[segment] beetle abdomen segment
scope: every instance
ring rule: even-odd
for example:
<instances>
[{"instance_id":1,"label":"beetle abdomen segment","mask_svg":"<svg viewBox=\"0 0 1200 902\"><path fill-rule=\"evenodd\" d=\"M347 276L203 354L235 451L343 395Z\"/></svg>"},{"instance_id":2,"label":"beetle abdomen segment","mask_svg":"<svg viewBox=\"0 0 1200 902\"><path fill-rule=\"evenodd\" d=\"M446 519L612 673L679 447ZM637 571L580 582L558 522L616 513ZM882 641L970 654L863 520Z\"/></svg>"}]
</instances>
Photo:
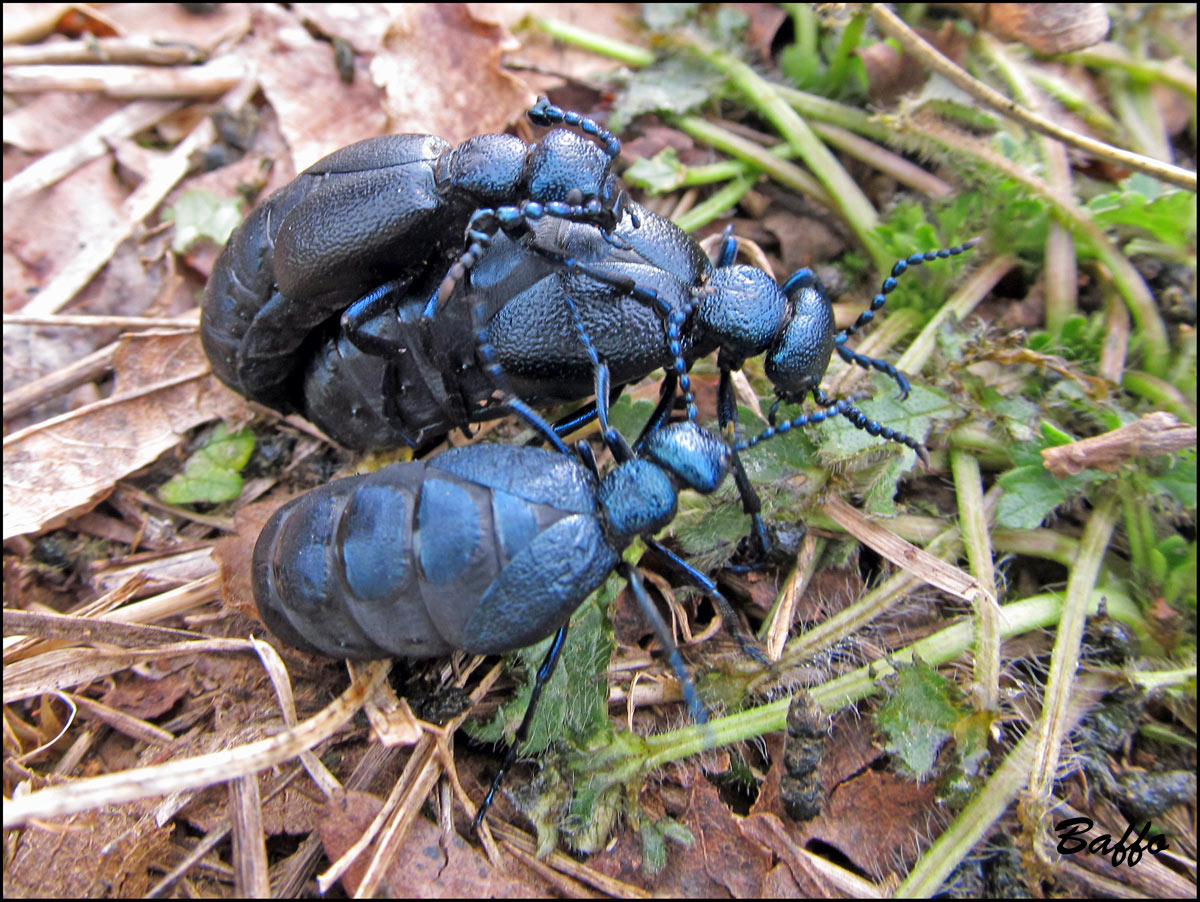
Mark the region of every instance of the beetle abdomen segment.
<instances>
[{"instance_id":1,"label":"beetle abdomen segment","mask_svg":"<svg viewBox=\"0 0 1200 902\"><path fill-rule=\"evenodd\" d=\"M293 500L276 512L264 529L255 548L253 574L255 596L264 621L273 632L297 647L338 657L377 658L392 656L425 657L445 654L451 649L426 612L412 550L413 515L425 465L421 463L389 467L372 476L343 479Z\"/></svg>"},{"instance_id":2,"label":"beetle abdomen segment","mask_svg":"<svg viewBox=\"0 0 1200 902\"><path fill-rule=\"evenodd\" d=\"M592 591L599 587L617 563L618 556L605 541L598 519L590 516L571 514L541 532L507 564L486 590L465 626L462 647L474 653L493 654L527 646L548 636L561 626Z\"/></svg>"}]
</instances>

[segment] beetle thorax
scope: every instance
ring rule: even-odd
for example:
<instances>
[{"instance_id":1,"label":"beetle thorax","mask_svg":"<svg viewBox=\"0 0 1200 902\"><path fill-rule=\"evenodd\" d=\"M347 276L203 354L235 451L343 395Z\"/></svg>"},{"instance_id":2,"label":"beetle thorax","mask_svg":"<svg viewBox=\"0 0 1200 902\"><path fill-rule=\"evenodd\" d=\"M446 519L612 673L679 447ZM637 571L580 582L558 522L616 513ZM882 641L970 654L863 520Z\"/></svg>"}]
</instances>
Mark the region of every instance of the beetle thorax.
<instances>
[{"instance_id":1,"label":"beetle thorax","mask_svg":"<svg viewBox=\"0 0 1200 902\"><path fill-rule=\"evenodd\" d=\"M615 547L623 547L639 535L657 533L675 517L677 502L677 491L670 477L661 468L650 461L635 459L619 465L604 476L597 492L598 512L604 524L605 531Z\"/></svg>"}]
</instances>

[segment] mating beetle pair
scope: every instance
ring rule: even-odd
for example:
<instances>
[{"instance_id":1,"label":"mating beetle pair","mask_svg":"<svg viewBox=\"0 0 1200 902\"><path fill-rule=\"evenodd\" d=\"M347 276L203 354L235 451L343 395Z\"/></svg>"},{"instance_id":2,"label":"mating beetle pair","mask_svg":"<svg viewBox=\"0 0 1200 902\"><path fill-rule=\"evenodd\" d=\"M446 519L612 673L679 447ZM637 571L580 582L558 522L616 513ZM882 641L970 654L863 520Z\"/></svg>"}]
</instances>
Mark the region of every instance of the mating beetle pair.
<instances>
[{"instance_id":1,"label":"mating beetle pair","mask_svg":"<svg viewBox=\"0 0 1200 902\"><path fill-rule=\"evenodd\" d=\"M566 123L602 140L604 148L561 128L532 148L506 136L482 136L453 149L430 136L397 136L364 142L328 157L265 202L232 238L207 288L202 335L218 376L251 397L281 406L300 403L319 424L351 445L415 443L433 434L513 411L524 417L557 451L477 445L323 487L282 507L264 530L255 551L254 591L267 626L293 645L343 657L432 656L457 648L486 653L516 649L559 630L537 682L522 732L562 647L566 619L614 568L628 579L670 655L695 719L705 717L671 637L620 552L636 535L680 566L728 612L714 584L652 539L673 516L678 490L713 491L731 468L761 541L758 502L737 453L779 432L842 415L869 432L920 449L916 440L871 421L849 402L829 400L818 386L835 349L847 361L886 372L907 392L906 379L887 363L855 354L843 342L874 316L906 266L962 252L968 245L903 260L853 327L836 332L828 297L816 276L804 269L780 285L760 269L736 264L737 243L727 234L715 266L681 229L625 200L608 169L620 143L589 120L540 103L534 121ZM801 401L811 393L824 408L733 447L695 425L687 374L691 360L717 350L721 376L718 411L723 428L736 420L731 372L759 353L781 400ZM606 422L611 389L660 367L667 366L659 406L632 449ZM558 437L595 415L618 466L603 478L582 447L577 461ZM529 406L594 395L592 408L554 428ZM666 425L680 386L688 403L688 422ZM496 149L512 164L489 171L485 150ZM372 416L346 419L347 409L368 410ZM496 400L497 384L514 393Z\"/></svg>"},{"instance_id":2,"label":"mating beetle pair","mask_svg":"<svg viewBox=\"0 0 1200 902\"><path fill-rule=\"evenodd\" d=\"M369 139L328 156L262 203L234 233L206 286L201 336L217 377L248 397L282 409L297 408L347 447L367 449L412 445L508 412L494 400L496 382L479 347L488 348L513 392L536 406L587 397L595 377L564 310L571 298L619 386L664 367L688 396L687 366L696 358L720 350L722 427L736 414L729 374L748 358L765 353L765 369L781 399L800 403L809 393L828 406L818 387L833 350L846 360L890 374L906 393L908 383L890 364L854 353L844 343L882 307L900 272L910 265L964 251L966 245L901 261L870 306L849 329L836 331L826 291L810 270L801 270L780 286L763 270L735 263L737 242L727 236L715 266L677 226L627 201L610 170L621 143L593 121L541 101L529 114L537 124L566 123L584 134L556 127L531 147L508 135L480 135L455 148L432 136L404 135ZM848 408L846 415L862 428L918 449L918 443ZM472 244L458 263L464 230Z\"/></svg>"},{"instance_id":3,"label":"mating beetle pair","mask_svg":"<svg viewBox=\"0 0 1200 902\"><path fill-rule=\"evenodd\" d=\"M436 271L439 281L461 251L463 230L473 217L490 214L511 229L545 214L584 222L608 234L620 218L624 195L609 169L621 146L616 138L591 120L541 101L528 114L537 125L565 124L580 129L555 128L534 146L508 135L482 135L455 147L431 135L391 135L360 142L327 156L258 206L232 236L211 274L204 296L201 338L217 377L240 393L272 406L306 408L297 386L308 361L330 352L319 345L336 340L336 321L350 303L386 282L401 294L405 286L420 285L425 272ZM335 412L318 409L317 421L336 428Z\"/></svg>"}]
</instances>

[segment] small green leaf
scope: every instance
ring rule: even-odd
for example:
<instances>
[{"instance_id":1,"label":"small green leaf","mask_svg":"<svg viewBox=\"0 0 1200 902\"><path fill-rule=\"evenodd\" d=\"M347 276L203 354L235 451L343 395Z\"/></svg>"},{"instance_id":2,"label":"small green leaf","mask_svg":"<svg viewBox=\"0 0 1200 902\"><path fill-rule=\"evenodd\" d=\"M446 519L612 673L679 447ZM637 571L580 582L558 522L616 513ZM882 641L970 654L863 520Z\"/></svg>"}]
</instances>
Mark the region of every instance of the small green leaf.
<instances>
[{"instance_id":1,"label":"small green leaf","mask_svg":"<svg viewBox=\"0 0 1200 902\"><path fill-rule=\"evenodd\" d=\"M887 751L897 756L907 769L920 779L928 775L944 742L952 736L956 726L965 712L959 710L957 689L952 682L945 679L932 667L915 658L912 666L902 666L888 678L890 690L876 717L877 726L888 738Z\"/></svg>"},{"instance_id":2,"label":"small green leaf","mask_svg":"<svg viewBox=\"0 0 1200 902\"><path fill-rule=\"evenodd\" d=\"M996 525L1001 528L1032 529L1039 527L1049 514L1067 499L1067 488L1041 465L1017 467L1009 470L998 478L998 482L1005 491L996 507Z\"/></svg>"},{"instance_id":3,"label":"small green leaf","mask_svg":"<svg viewBox=\"0 0 1200 902\"><path fill-rule=\"evenodd\" d=\"M229 435L226 425L222 422L213 432L204 446L198 449L185 464L183 470L158 488L158 496L169 504L222 503L237 498L242 488L241 470L249 460L255 445L254 433L247 428Z\"/></svg>"},{"instance_id":4,"label":"small green leaf","mask_svg":"<svg viewBox=\"0 0 1200 902\"><path fill-rule=\"evenodd\" d=\"M683 115L708 102L724 83L724 75L696 59L674 56L632 74L626 87L619 96L609 120L609 128L619 133L637 116L652 112L663 112Z\"/></svg>"},{"instance_id":5,"label":"small green leaf","mask_svg":"<svg viewBox=\"0 0 1200 902\"><path fill-rule=\"evenodd\" d=\"M1196 229L1196 206L1194 194L1183 191L1159 192L1159 187L1146 178L1136 180L1132 177L1123 184L1123 190L1096 196L1087 205L1097 223L1104 226L1124 226L1148 232L1156 239L1172 247L1181 247L1194 240Z\"/></svg>"},{"instance_id":6,"label":"small green leaf","mask_svg":"<svg viewBox=\"0 0 1200 902\"><path fill-rule=\"evenodd\" d=\"M1170 497L1189 511L1195 511L1197 504L1197 472L1195 451L1190 449L1177 453L1169 469L1160 475L1151 477L1148 482L1151 489Z\"/></svg>"},{"instance_id":7,"label":"small green leaf","mask_svg":"<svg viewBox=\"0 0 1200 902\"><path fill-rule=\"evenodd\" d=\"M674 148L666 147L652 158L637 158L624 173L623 177L628 184L641 188L655 195L673 191L683 186L687 171Z\"/></svg>"},{"instance_id":8,"label":"small green leaf","mask_svg":"<svg viewBox=\"0 0 1200 902\"><path fill-rule=\"evenodd\" d=\"M175 206L165 209L163 216L164 220L174 220L176 225L172 248L176 253L182 253L198 239L207 238L220 245L225 245L233 230L240 224L242 217L238 201L233 199L223 199L210 191L190 190L180 196Z\"/></svg>"},{"instance_id":9,"label":"small green leaf","mask_svg":"<svg viewBox=\"0 0 1200 902\"><path fill-rule=\"evenodd\" d=\"M780 52L778 60L781 71L791 84L801 90L819 90L822 86L821 82L827 74L827 69L821 59L806 48L794 44L786 47Z\"/></svg>"},{"instance_id":10,"label":"small green leaf","mask_svg":"<svg viewBox=\"0 0 1200 902\"><path fill-rule=\"evenodd\" d=\"M526 741L522 746L522 754L537 755L557 741L566 740L578 746L611 728L607 713L607 666L615 647L607 617L607 608L623 587L624 581L615 573L575 613L555 672L543 692ZM527 707L537 672L553 640L552 636L517 653L525 668L526 681L507 704L503 705L492 722L472 725L469 732L482 741L511 740Z\"/></svg>"},{"instance_id":11,"label":"small green leaf","mask_svg":"<svg viewBox=\"0 0 1200 902\"><path fill-rule=\"evenodd\" d=\"M657 824L648 820L642 820L640 827L644 870L651 875L657 874L666 865L666 857L665 838Z\"/></svg>"},{"instance_id":12,"label":"small green leaf","mask_svg":"<svg viewBox=\"0 0 1200 902\"><path fill-rule=\"evenodd\" d=\"M647 400L633 400L629 394L622 394L615 403L611 405L609 413L609 421L623 436L627 436L631 442L633 437L639 434L648 421L655 407L653 403Z\"/></svg>"}]
</instances>

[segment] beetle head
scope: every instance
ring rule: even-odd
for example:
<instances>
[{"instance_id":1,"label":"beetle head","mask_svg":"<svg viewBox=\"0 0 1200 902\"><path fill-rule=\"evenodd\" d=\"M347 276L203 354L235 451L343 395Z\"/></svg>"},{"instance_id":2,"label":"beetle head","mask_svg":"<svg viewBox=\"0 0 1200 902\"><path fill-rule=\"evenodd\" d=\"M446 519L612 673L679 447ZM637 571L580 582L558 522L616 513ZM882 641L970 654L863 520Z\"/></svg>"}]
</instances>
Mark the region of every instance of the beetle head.
<instances>
[{"instance_id":1,"label":"beetle head","mask_svg":"<svg viewBox=\"0 0 1200 902\"><path fill-rule=\"evenodd\" d=\"M766 357L764 369L780 397L797 403L817 388L824 375L834 348L836 329L832 308L827 292L817 275L806 267L793 275L780 288L788 300L790 314L784 327Z\"/></svg>"}]
</instances>

